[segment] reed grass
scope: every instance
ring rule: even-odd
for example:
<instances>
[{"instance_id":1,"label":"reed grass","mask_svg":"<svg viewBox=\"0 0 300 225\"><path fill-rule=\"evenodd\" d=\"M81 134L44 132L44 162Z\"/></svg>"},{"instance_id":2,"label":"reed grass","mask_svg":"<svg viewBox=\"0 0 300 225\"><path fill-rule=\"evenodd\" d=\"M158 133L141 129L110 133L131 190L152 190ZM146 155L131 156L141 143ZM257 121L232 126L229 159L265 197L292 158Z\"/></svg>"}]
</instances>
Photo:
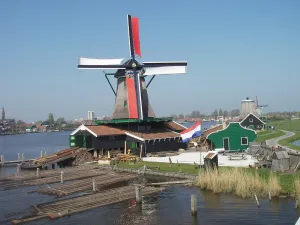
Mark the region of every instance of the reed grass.
<instances>
[{"instance_id":1,"label":"reed grass","mask_svg":"<svg viewBox=\"0 0 300 225\"><path fill-rule=\"evenodd\" d=\"M244 198L247 197L251 197L255 194L259 196L267 196L270 191L272 196L278 196L281 192L282 188L278 178L275 174L271 173L269 175L269 179L266 179L260 176L258 172L256 171L253 173L241 168L231 168L233 169L205 171L199 174L199 178L196 184L198 186L202 189L213 191L214 193L218 193L222 192L235 194Z\"/></svg>"},{"instance_id":2,"label":"reed grass","mask_svg":"<svg viewBox=\"0 0 300 225\"><path fill-rule=\"evenodd\" d=\"M295 199L300 199L300 178L297 178L295 181Z\"/></svg>"}]
</instances>

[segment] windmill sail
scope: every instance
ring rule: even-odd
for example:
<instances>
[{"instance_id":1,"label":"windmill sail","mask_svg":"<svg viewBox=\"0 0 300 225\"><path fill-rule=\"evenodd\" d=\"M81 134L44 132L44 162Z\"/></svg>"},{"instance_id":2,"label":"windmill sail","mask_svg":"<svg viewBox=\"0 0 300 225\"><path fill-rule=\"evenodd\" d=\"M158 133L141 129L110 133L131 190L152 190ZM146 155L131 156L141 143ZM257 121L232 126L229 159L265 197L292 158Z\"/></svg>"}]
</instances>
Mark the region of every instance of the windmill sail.
<instances>
[{"instance_id":1,"label":"windmill sail","mask_svg":"<svg viewBox=\"0 0 300 225\"><path fill-rule=\"evenodd\" d=\"M125 69L125 66L121 63L125 60L123 59L100 59L88 58L80 57L79 62L78 68L81 69Z\"/></svg>"},{"instance_id":2,"label":"windmill sail","mask_svg":"<svg viewBox=\"0 0 300 225\"><path fill-rule=\"evenodd\" d=\"M130 55L134 60L135 56L136 55L137 55L141 58L142 57L141 54L140 42L139 35L139 19L136 17L132 17L131 15L127 15L128 19L128 29L129 41Z\"/></svg>"}]
</instances>

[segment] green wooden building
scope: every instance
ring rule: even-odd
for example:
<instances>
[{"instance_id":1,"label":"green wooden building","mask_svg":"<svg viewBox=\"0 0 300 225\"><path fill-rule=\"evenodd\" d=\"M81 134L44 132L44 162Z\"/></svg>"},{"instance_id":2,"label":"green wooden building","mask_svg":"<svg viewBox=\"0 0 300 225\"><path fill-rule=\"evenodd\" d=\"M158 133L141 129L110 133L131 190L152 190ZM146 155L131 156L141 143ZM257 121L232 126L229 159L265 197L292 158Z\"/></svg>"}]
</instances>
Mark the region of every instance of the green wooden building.
<instances>
[{"instance_id":1,"label":"green wooden building","mask_svg":"<svg viewBox=\"0 0 300 225\"><path fill-rule=\"evenodd\" d=\"M241 151L247 149L249 146L249 142L253 142L257 137L257 133L254 130L243 127L241 125L239 122L231 122L225 129L214 132L208 135L207 138L208 139L213 143L216 149L220 148L224 148L225 150L234 151Z\"/></svg>"}]
</instances>

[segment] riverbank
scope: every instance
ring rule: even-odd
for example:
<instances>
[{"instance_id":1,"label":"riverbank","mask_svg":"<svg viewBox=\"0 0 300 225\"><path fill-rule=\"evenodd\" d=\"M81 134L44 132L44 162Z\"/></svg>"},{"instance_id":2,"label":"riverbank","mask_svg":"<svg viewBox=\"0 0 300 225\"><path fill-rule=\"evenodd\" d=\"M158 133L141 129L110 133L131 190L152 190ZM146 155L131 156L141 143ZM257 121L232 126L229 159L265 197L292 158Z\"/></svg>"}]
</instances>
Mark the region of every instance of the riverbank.
<instances>
[{"instance_id":1,"label":"riverbank","mask_svg":"<svg viewBox=\"0 0 300 225\"><path fill-rule=\"evenodd\" d=\"M298 146L291 143L294 142L298 140L300 140L300 119L296 119L294 120L283 120L271 122L270 125L275 126L277 129L289 131L294 133L294 135L290 137L279 140L278 139L278 144L282 146L284 146L294 150L300 151L300 146Z\"/></svg>"},{"instance_id":2,"label":"riverbank","mask_svg":"<svg viewBox=\"0 0 300 225\"><path fill-rule=\"evenodd\" d=\"M238 196L247 197L253 194L254 190L258 196L266 196L270 190L272 192L272 196L276 197L281 195L288 196L295 196L295 193L299 193L300 198L300 184L299 189L295 190L295 183L300 181L300 172L292 173L271 172L270 169L262 168L257 170L252 168L219 167L218 172L213 172L205 174L204 169L199 169L197 166L189 164L174 164L171 168L169 163L151 162L138 162L134 164L127 162L120 162L119 167L122 168L141 169L144 165L146 166L162 172L181 173L196 175L200 175L195 184L197 186L203 189L207 189L217 193L222 192L237 194ZM236 191L241 189L243 186L243 191ZM202 176L203 180L200 180ZM248 188L251 187L251 190Z\"/></svg>"},{"instance_id":3,"label":"riverbank","mask_svg":"<svg viewBox=\"0 0 300 225\"><path fill-rule=\"evenodd\" d=\"M285 134L283 131L279 130L266 130L264 131L258 132L256 142L259 143L260 143L267 140L276 138L281 136Z\"/></svg>"},{"instance_id":4,"label":"riverbank","mask_svg":"<svg viewBox=\"0 0 300 225\"><path fill-rule=\"evenodd\" d=\"M300 151L300 146L294 145L293 142L298 141L300 140L300 132L294 132L295 134L293 136L283 139L278 142L280 145L288 147L294 150Z\"/></svg>"}]
</instances>

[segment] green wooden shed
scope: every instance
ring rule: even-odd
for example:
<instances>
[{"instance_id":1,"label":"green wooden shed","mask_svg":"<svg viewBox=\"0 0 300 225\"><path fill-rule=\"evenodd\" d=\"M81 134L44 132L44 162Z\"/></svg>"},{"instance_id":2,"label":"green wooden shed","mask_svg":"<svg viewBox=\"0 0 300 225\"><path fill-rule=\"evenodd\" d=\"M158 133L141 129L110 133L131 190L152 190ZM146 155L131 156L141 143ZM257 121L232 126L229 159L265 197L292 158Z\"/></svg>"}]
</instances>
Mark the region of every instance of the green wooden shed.
<instances>
[{"instance_id":1,"label":"green wooden shed","mask_svg":"<svg viewBox=\"0 0 300 225\"><path fill-rule=\"evenodd\" d=\"M257 137L257 133L254 130L242 127L240 123L238 122L231 122L225 129L214 132L208 135L207 138L208 139L213 143L216 149L219 148L224 148L225 150L234 151L241 151L247 149L249 146L249 142L253 142Z\"/></svg>"}]
</instances>

